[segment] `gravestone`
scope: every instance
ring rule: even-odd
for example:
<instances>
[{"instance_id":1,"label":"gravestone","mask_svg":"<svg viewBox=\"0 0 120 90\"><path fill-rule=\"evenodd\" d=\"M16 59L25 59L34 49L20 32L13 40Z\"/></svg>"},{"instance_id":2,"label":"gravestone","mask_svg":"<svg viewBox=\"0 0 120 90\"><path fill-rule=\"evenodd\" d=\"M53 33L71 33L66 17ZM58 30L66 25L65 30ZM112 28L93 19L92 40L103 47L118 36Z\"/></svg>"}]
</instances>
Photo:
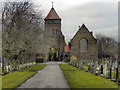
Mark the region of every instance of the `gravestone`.
<instances>
[{"instance_id":1,"label":"gravestone","mask_svg":"<svg viewBox=\"0 0 120 90\"><path fill-rule=\"evenodd\" d=\"M107 67L106 69L107 65L107 59L105 59L104 62L103 68L104 68L103 72L104 76L106 76L107 70L106 71Z\"/></svg>"},{"instance_id":2,"label":"gravestone","mask_svg":"<svg viewBox=\"0 0 120 90\"><path fill-rule=\"evenodd\" d=\"M116 81L118 78L118 67L116 65Z\"/></svg>"},{"instance_id":3,"label":"gravestone","mask_svg":"<svg viewBox=\"0 0 120 90\"><path fill-rule=\"evenodd\" d=\"M110 68L109 71L110 69L109 77L111 80L112 69L110 64Z\"/></svg>"},{"instance_id":4,"label":"gravestone","mask_svg":"<svg viewBox=\"0 0 120 90\"><path fill-rule=\"evenodd\" d=\"M113 67L113 71L114 77L112 78L116 80L116 70L115 63Z\"/></svg>"},{"instance_id":5,"label":"gravestone","mask_svg":"<svg viewBox=\"0 0 120 90\"><path fill-rule=\"evenodd\" d=\"M101 74L103 74L103 65L101 63Z\"/></svg>"},{"instance_id":6,"label":"gravestone","mask_svg":"<svg viewBox=\"0 0 120 90\"><path fill-rule=\"evenodd\" d=\"M89 73L91 71L91 67L89 62L88 64L88 69Z\"/></svg>"}]
</instances>

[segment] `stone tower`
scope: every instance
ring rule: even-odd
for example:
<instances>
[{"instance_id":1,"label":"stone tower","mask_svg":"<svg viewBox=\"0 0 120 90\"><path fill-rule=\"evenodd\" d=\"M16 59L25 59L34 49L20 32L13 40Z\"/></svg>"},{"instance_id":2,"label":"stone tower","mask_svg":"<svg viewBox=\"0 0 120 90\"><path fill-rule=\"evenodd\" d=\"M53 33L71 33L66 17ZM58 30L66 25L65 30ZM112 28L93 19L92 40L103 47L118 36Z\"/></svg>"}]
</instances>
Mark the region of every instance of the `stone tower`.
<instances>
[{"instance_id":1,"label":"stone tower","mask_svg":"<svg viewBox=\"0 0 120 90\"><path fill-rule=\"evenodd\" d=\"M56 49L56 50L58 53L59 60L62 60L63 55L64 51L64 42L65 44L64 36L61 31L61 19L58 15L53 7L52 7L48 14L44 20L45 20L45 24L44 37L44 45L45 49L44 47L45 55L49 54L51 48L52 50L53 48Z\"/></svg>"}]
</instances>

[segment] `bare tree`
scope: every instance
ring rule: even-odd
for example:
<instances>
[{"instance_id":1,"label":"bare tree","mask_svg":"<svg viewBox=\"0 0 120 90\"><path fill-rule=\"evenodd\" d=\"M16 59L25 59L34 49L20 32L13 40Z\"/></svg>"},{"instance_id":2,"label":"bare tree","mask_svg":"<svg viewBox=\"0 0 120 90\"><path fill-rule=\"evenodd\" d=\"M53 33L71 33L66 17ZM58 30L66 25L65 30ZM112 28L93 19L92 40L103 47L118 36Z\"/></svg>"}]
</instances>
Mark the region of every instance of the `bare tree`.
<instances>
[{"instance_id":1,"label":"bare tree","mask_svg":"<svg viewBox=\"0 0 120 90\"><path fill-rule=\"evenodd\" d=\"M117 57L118 52L117 54L118 47L117 49L117 43L113 38L109 37L99 34L97 34L96 37L98 46L99 58L112 57Z\"/></svg>"},{"instance_id":2,"label":"bare tree","mask_svg":"<svg viewBox=\"0 0 120 90\"><path fill-rule=\"evenodd\" d=\"M42 36L43 32L43 21L42 14L40 13L36 13L34 9L34 5L30 2L6 2L5 1L4 6L2 13L2 41L3 47L2 45L3 51L3 57L5 57L7 61L6 60L7 64L11 64L15 63L16 68L18 64L33 62L35 61L35 56L38 44L40 44L37 42L42 42L38 37Z\"/></svg>"}]
</instances>

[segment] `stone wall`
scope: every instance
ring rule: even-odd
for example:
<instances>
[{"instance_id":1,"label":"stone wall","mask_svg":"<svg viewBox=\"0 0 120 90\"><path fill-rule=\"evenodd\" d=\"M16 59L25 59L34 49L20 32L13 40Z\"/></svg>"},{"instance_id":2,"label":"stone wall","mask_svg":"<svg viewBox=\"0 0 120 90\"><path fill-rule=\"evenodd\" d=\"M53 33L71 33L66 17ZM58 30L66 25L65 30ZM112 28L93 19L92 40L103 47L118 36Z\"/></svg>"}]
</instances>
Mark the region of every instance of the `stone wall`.
<instances>
[{"instance_id":1,"label":"stone wall","mask_svg":"<svg viewBox=\"0 0 120 90\"><path fill-rule=\"evenodd\" d=\"M50 49L51 48L55 48L59 53L61 56L64 52L64 45L65 39L64 41L64 36L61 31L61 20L45 20L45 24L44 37L44 50L45 54L48 54Z\"/></svg>"},{"instance_id":2,"label":"stone wall","mask_svg":"<svg viewBox=\"0 0 120 90\"><path fill-rule=\"evenodd\" d=\"M93 37L92 32L89 32L89 31L84 24L79 28L79 30L78 31L73 38L72 40L71 38L70 46L71 44L70 55L71 56L73 56L77 58L77 60L97 60L98 58L98 52L96 43L96 39ZM80 52L80 40L84 38L85 40L86 38L87 44L87 52Z\"/></svg>"}]
</instances>

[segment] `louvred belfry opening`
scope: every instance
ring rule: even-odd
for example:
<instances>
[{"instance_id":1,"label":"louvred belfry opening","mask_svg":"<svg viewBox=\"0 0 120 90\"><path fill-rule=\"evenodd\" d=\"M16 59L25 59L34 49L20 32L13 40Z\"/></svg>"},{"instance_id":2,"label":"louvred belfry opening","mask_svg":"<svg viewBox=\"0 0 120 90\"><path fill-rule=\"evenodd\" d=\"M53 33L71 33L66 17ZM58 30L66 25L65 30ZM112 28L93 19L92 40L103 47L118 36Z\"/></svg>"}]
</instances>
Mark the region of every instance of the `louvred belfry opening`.
<instances>
[{"instance_id":1,"label":"louvred belfry opening","mask_svg":"<svg viewBox=\"0 0 120 90\"><path fill-rule=\"evenodd\" d=\"M61 19L58 15L53 7L52 7L45 19L57 19L61 20Z\"/></svg>"}]
</instances>

